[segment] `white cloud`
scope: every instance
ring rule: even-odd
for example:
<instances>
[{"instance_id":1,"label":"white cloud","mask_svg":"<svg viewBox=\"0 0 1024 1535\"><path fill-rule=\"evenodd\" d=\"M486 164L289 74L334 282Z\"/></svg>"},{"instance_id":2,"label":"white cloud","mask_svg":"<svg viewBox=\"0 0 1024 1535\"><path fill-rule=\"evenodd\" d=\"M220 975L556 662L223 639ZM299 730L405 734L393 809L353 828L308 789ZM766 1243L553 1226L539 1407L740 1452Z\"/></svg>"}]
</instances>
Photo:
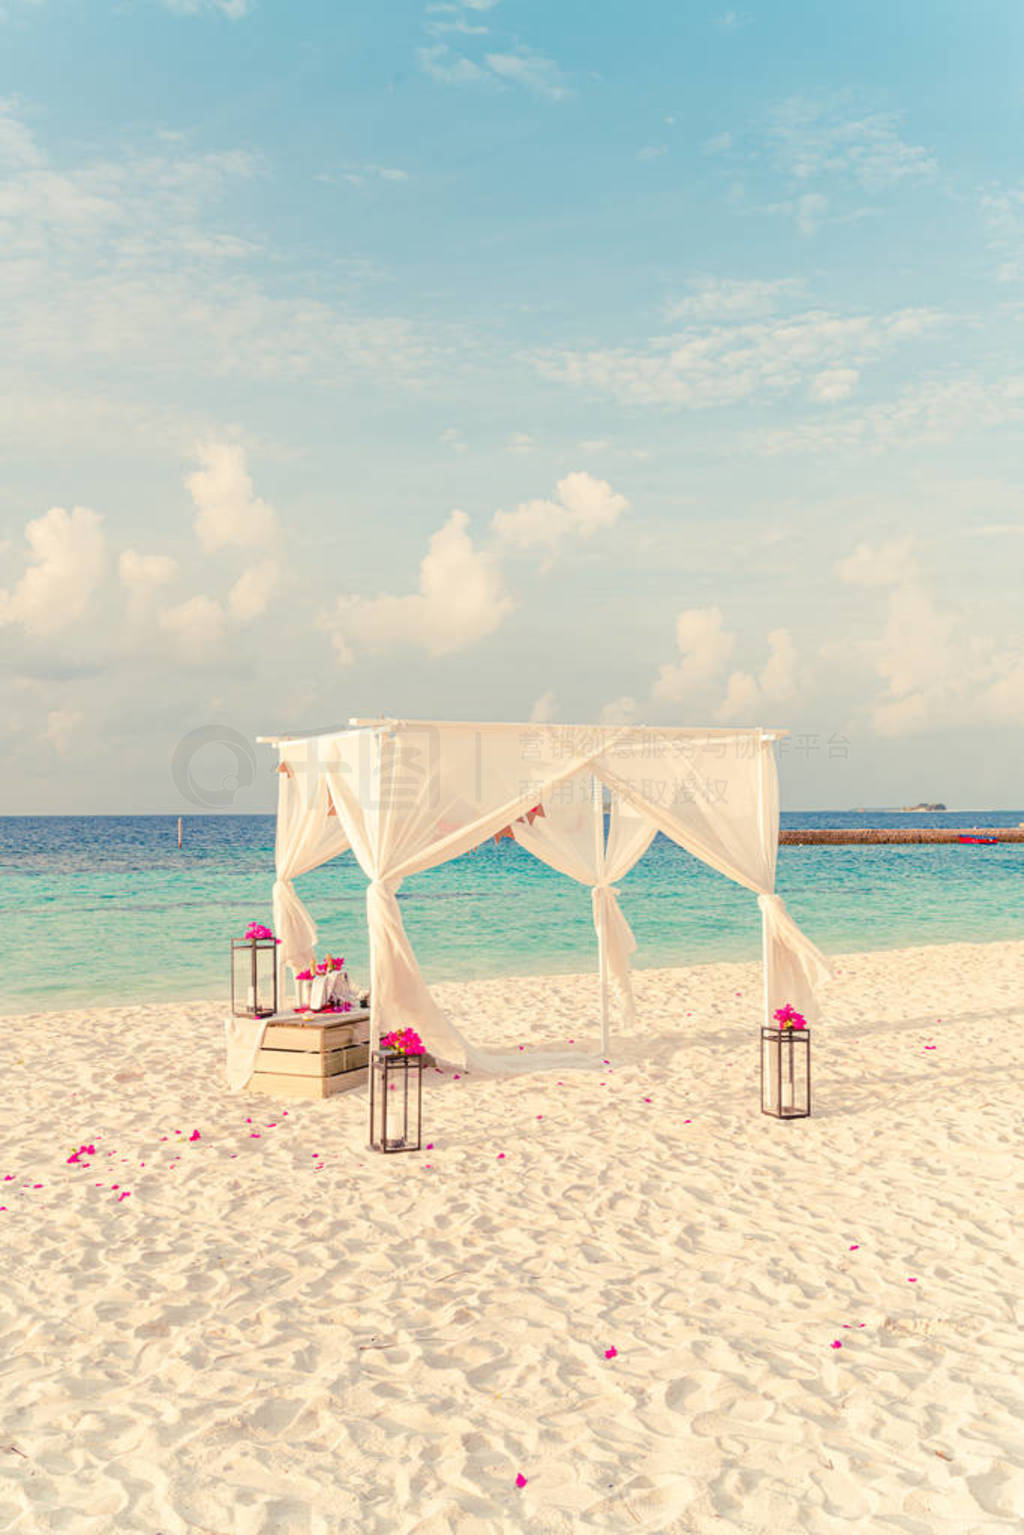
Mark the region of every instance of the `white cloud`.
<instances>
[{"instance_id":1,"label":"white cloud","mask_svg":"<svg viewBox=\"0 0 1024 1535\"><path fill-rule=\"evenodd\" d=\"M742 12L731 9L715 17L713 23L717 29L728 33L736 33L752 23L753 18L750 13Z\"/></svg>"},{"instance_id":2,"label":"white cloud","mask_svg":"<svg viewBox=\"0 0 1024 1535\"><path fill-rule=\"evenodd\" d=\"M187 477L185 482L197 509L194 525L201 546L208 553L229 545L247 548L262 547L272 542L277 533L277 518L273 508L253 494L253 483L246 469L244 450L238 444L207 442L196 446L195 453L203 467Z\"/></svg>"},{"instance_id":3,"label":"white cloud","mask_svg":"<svg viewBox=\"0 0 1024 1535\"><path fill-rule=\"evenodd\" d=\"M913 537L908 535L890 541L875 548L866 543L859 544L853 552L837 564L836 571L841 581L847 584L865 586L891 586L905 581L915 570Z\"/></svg>"},{"instance_id":4,"label":"white cloud","mask_svg":"<svg viewBox=\"0 0 1024 1535\"><path fill-rule=\"evenodd\" d=\"M532 723L550 723L556 721L558 717L558 703L554 691L548 690L538 697L532 707L529 718Z\"/></svg>"},{"instance_id":5,"label":"white cloud","mask_svg":"<svg viewBox=\"0 0 1024 1535\"><path fill-rule=\"evenodd\" d=\"M676 639L679 658L660 667L651 693L655 699L672 702L687 702L694 692L702 689L721 674L734 648L735 636L724 629L723 613L717 606L701 609L688 609L679 614L676 621Z\"/></svg>"},{"instance_id":6,"label":"white cloud","mask_svg":"<svg viewBox=\"0 0 1024 1535\"><path fill-rule=\"evenodd\" d=\"M636 719L637 705L635 698L628 696L623 696L605 704L601 710L599 723L606 726L625 725L633 723Z\"/></svg>"},{"instance_id":7,"label":"white cloud","mask_svg":"<svg viewBox=\"0 0 1024 1535\"><path fill-rule=\"evenodd\" d=\"M243 19L249 12L249 0L163 0L163 4L172 11L184 15L195 15L205 11L215 11L232 20Z\"/></svg>"},{"instance_id":8,"label":"white cloud","mask_svg":"<svg viewBox=\"0 0 1024 1535\"><path fill-rule=\"evenodd\" d=\"M130 370L137 393L150 374L158 374L160 398L165 396L168 359L176 364L190 400L201 392L198 383L238 376L250 383L284 379L337 388L369 374L386 379L390 391L434 373L435 345L417 325L394 315L370 313L356 286L378 274L366 260L333 260L332 298L323 299L323 266L265 241L240 193L268 169L258 156L232 149L193 153L179 140L155 134L107 159L89 158L63 144L59 159L44 152L13 105L0 102L0 300L4 313L4 344L0 352L0 394L23 390L26 375L56 375L58 393L68 393L66 378L90 377L75 392L87 403L102 384L102 368L120 382Z\"/></svg>"},{"instance_id":9,"label":"white cloud","mask_svg":"<svg viewBox=\"0 0 1024 1535\"><path fill-rule=\"evenodd\" d=\"M491 523L500 543L523 550L538 549L546 553L548 566L564 539L571 537L587 540L600 530L612 527L629 505L626 497L613 491L609 484L581 470L563 478L556 486L557 500L539 499L519 504L514 512L497 511Z\"/></svg>"},{"instance_id":10,"label":"white cloud","mask_svg":"<svg viewBox=\"0 0 1024 1535\"><path fill-rule=\"evenodd\" d=\"M898 131L899 118L894 114L845 115L817 101L794 97L777 107L770 118L769 135L780 169L799 183L825 176L848 176L867 191L879 191L905 182L934 180L939 170L932 152L903 140Z\"/></svg>"},{"instance_id":11,"label":"white cloud","mask_svg":"<svg viewBox=\"0 0 1024 1535\"><path fill-rule=\"evenodd\" d=\"M225 634L225 617L220 602L206 595L196 595L179 605L165 610L160 614L160 624L173 638L182 659L194 664L200 664L212 658L210 653L218 650Z\"/></svg>"},{"instance_id":12,"label":"white cloud","mask_svg":"<svg viewBox=\"0 0 1024 1535\"><path fill-rule=\"evenodd\" d=\"M464 649L494 632L514 609L514 603L503 593L500 569L492 554L474 549L469 533L466 514L456 509L431 540L430 549L420 565L419 592L400 596L384 594L370 600L356 595L339 598L335 612L324 619L324 626L331 631L340 662L348 664L359 650L379 652L407 646L420 647L434 657Z\"/></svg>"},{"instance_id":13,"label":"white cloud","mask_svg":"<svg viewBox=\"0 0 1024 1535\"><path fill-rule=\"evenodd\" d=\"M43 733L43 739L50 743L58 754L67 755L71 748L77 731L83 720L82 712L73 710L54 710L48 712L46 728Z\"/></svg>"},{"instance_id":14,"label":"white cloud","mask_svg":"<svg viewBox=\"0 0 1024 1535\"><path fill-rule=\"evenodd\" d=\"M351 185L359 187L369 182L384 182L396 184L408 181L409 177L406 171L399 168L370 163L368 164L350 165L340 172L341 179ZM324 175L316 179L332 182L335 178L330 175Z\"/></svg>"},{"instance_id":15,"label":"white cloud","mask_svg":"<svg viewBox=\"0 0 1024 1535\"><path fill-rule=\"evenodd\" d=\"M1024 375L988 381L969 375L909 386L896 399L856 411L834 411L792 427L753 433L749 442L756 451L770 455L793 452L828 453L846 450L859 456L928 443L946 444L965 430L990 427L1024 420Z\"/></svg>"},{"instance_id":16,"label":"white cloud","mask_svg":"<svg viewBox=\"0 0 1024 1535\"><path fill-rule=\"evenodd\" d=\"M814 236L827 215L829 204L828 198L822 194L808 192L797 199L795 207L797 228L800 234L808 238Z\"/></svg>"},{"instance_id":17,"label":"white cloud","mask_svg":"<svg viewBox=\"0 0 1024 1535\"><path fill-rule=\"evenodd\" d=\"M797 652L793 641L787 629L777 628L768 634L769 657L756 676L750 672L737 670L729 676L725 698L717 711L718 718L724 721L743 719L752 723L763 708L793 698L797 684Z\"/></svg>"},{"instance_id":18,"label":"white cloud","mask_svg":"<svg viewBox=\"0 0 1024 1535\"><path fill-rule=\"evenodd\" d=\"M173 558L163 555L143 555L131 550L126 550L119 556L118 571L121 583L126 587L144 592L148 595L153 589L170 581L177 573L177 563Z\"/></svg>"},{"instance_id":19,"label":"white cloud","mask_svg":"<svg viewBox=\"0 0 1024 1535\"><path fill-rule=\"evenodd\" d=\"M951 726L961 731L976 726L1019 722L1024 712L1024 640L1019 636L1002 642L985 633L976 615L953 603L941 603L929 589L924 574L914 557L912 538L902 537L874 549L864 543L836 567L843 582L869 588L886 589L884 615L876 638L861 642L856 650L869 662L882 687L864 706L869 723L883 737L901 737Z\"/></svg>"},{"instance_id":20,"label":"white cloud","mask_svg":"<svg viewBox=\"0 0 1024 1535\"><path fill-rule=\"evenodd\" d=\"M666 305L666 317L670 320L694 321L747 319L773 314L789 300L800 293L804 283L799 279L727 279L710 276L701 276L690 280L691 295Z\"/></svg>"},{"instance_id":21,"label":"white cloud","mask_svg":"<svg viewBox=\"0 0 1024 1535\"><path fill-rule=\"evenodd\" d=\"M999 259L997 274L998 280L1005 283L1016 283L1024 281L1024 184L1013 188L994 187L982 194L981 205L989 235L990 247Z\"/></svg>"},{"instance_id":22,"label":"white cloud","mask_svg":"<svg viewBox=\"0 0 1024 1535\"><path fill-rule=\"evenodd\" d=\"M538 53L523 49L513 53L491 53L486 55L486 64L502 80L521 85L533 94L552 101L562 101L572 95L572 90L558 65L552 60Z\"/></svg>"},{"instance_id":23,"label":"white cloud","mask_svg":"<svg viewBox=\"0 0 1024 1535\"><path fill-rule=\"evenodd\" d=\"M439 437L439 441L454 452L461 455L468 451L468 446L458 428L452 427L443 430Z\"/></svg>"},{"instance_id":24,"label":"white cloud","mask_svg":"<svg viewBox=\"0 0 1024 1535\"><path fill-rule=\"evenodd\" d=\"M438 83L457 86L470 85L518 85L538 97L551 101L563 101L573 94L572 87L556 62L544 55L524 47L518 47L511 51L488 51L479 62L455 51L447 43L439 42L417 49L419 67ZM428 30L434 33L445 31L467 34L481 33L489 30L468 23L455 12L449 21L428 23Z\"/></svg>"},{"instance_id":25,"label":"white cloud","mask_svg":"<svg viewBox=\"0 0 1024 1535\"><path fill-rule=\"evenodd\" d=\"M540 354L534 361L545 376L623 400L700 409L733 404L750 398L783 398L825 371L849 371L937 328L946 318L931 310L903 309L884 315L841 316L818 310L733 324L692 325L676 334L653 338L642 347Z\"/></svg>"},{"instance_id":26,"label":"white cloud","mask_svg":"<svg viewBox=\"0 0 1024 1535\"><path fill-rule=\"evenodd\" d=\"M528 433L518 432L511 435L506 446L508 452L515 454L528 454L533 452L535 447L534 440Z\"/></svg>"},{"instance_id":27,"label":"white cloud","mask_svg":"<svg viewBox=\"0 0 1024 1535\"><path fill-rule=\"evenodd\" d=\"M811 380L810 391L812 398L824 403L830 403L847 398L852 394L859 380L860 375L858 369L846 368L825 369Z\"/></svg>"},{"instance_id":28,"label":"white cloud","mask_svg":"<svg viewBox=\"0 0 1024 1535\"><path fill-rule=\"evenodd\" d=\"M0 590L0 625L18 623L34 635L46 635L67 629L83 616L106 571L107 553L100 515L85 507L74 507L71 512L56 506L41 517L28 523L25 530L30 564L13 591Z\"/></svg>"},{"instance_id":29,"label":"white cloud","mask_svg":"<svg viewBox=\"0 0 1024 1535\"><path fill-rule=\"evenodd\" d=\"M233 585L228 595L228 610L232 618L240 622L249 622L265 613L278 582L280 572L276 563L268 560L247 569Z\"/></svg>"},{"instance_id":30,"label":"white cloud","mask_svg":"<svg viewBox=\"0 0 1024 1535\"><path fill-rule=\"evenodd\" d=\"M417 57L421 69L438 83L455 85L476 84L495 78L467 57L456 54L445 44L437 44L417 49Z\"/></svg>"}]
</instances>

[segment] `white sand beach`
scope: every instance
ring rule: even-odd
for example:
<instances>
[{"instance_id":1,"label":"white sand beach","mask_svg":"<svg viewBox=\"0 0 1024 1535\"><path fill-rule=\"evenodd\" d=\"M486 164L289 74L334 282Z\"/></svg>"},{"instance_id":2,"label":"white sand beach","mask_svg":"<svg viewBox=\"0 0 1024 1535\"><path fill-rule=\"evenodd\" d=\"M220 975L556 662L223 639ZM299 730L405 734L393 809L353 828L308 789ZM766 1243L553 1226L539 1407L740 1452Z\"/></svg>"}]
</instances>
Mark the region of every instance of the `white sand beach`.
<instances>
[{"instance_id":1,"label":"white sand beach","mask_svg":"<svg viewBox=\"0 0 1024 1535\"><path fill-rule=\"evenodd\" d=\"M814 1118L786 1124L760 1116L758 1092L759 965L731 964L636 974L639 1032L616 1042L606 1070L492 1080L428 1072L423 1154L383 1158L366 1151L364 1094L284 1104L222 1087L224 1004L143 1005L4 1020L0 1036L3 1106L0 1134L0 1530L16 1532L143 1532L147 1535L493 1535L644 1531L665 1535L971 1534L1024 1528L1024 1256L1014 1229L1021 1210L1024 944L962 945L843 956L814 1045ZM438 987L439 997L474 1043L594 1050L595 978L568 976Z\"/></svg>"}]
</instances>

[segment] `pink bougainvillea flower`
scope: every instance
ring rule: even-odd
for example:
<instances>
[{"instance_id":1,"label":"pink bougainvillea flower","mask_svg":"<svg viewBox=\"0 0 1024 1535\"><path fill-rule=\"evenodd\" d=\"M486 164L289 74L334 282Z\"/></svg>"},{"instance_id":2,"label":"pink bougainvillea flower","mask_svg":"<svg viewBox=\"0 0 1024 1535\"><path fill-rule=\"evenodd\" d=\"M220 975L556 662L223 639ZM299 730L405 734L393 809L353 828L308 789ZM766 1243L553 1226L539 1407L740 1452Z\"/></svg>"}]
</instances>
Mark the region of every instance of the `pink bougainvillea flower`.
<instances>
[{"instance_id":1,"label":"pink bougainvillea flower","mask_svg":"<svg viewBox=\"0 0 1024 1535\"><path fill-rule=\"evenodd\" d=\"M539 1120L542 1120L544 1116L542 1115L544 1114L539 1114L535 1117Z\"/></svg>"},{"instance_id":2,"label":"pink bougainvillea flower","mask_svg":"<svg viewBox=\"0 0 1024 1535\"><path fill-rule=\"evenodd\" d=\"M853 1244L849 1247L849 1251L859 1250L859 1244Z\"/></svg>"},{"instance_id":3,"label":"pink bougainvillea flower","mask_svg":"<svg viewBox=\"0 0 1024 1535\"><path fill-rule=\"evenodd\" d=\"M500 1153L497 1155L497 1159L500 1160L505 1159L506 1153Z\"/></svg>"},{"instance_id":4,"label":"pink bougainvillea flower","mask_svg":"<svg viewBox=\"0 0 1024 1535\"><path fill-rule=\"evenodd\" d=\"M123 1191L119 1193L118 1203L119 1202L126 1198L131 1197L130 1191Z\"/></svg>"},{"instance_id":5,"label":"pink bougainvillea flower","mask_svg":"<svg viewBox=\"0 0 1024 1535\"><path fill-rule=\"evenodd\" d=\"M434 1149L434 1143L427 1143L425 1149L429 1151Z\"/></svg>"},{"instance_id":6,"label":"pink bougainvillea flower","mask_svg":"<svg viewBox=\"0 0 1024 1535\"><path fill-rule=\"evenodd\" d=\"M841 1349L843 1346L842 1341L837 1339L832 1341L831 1345L830 1345L832 1349Z\"/></svg>"},{"instance_id":7,"label":"pink bougainvillea flower","mask_svg":"<svg viewBox=\"0 0 1024 1535\"><path fill-rule=\"evenodd\" d=\"M14 1181L14 1175L9 1175L4 1175L4 1181Z\"/></svg>"},{"instance_id":8,"label":"pink bougainvillea flower","mask_svg":"<svg viewBox=\"0 0 1024 1535\"><path fill-rule=\"evenodd\" d=\"M79 1155L77 1152L73 1152L66 1160L68 1164L79 1163Z\"/></svg>"},{"instance_id":9,"label":"pink bougainvillea flower","mask_svg":"<svg viewBox=\"0 0 1024 1535\"><path fill-rule=\"evenodd\" d=\"M250 1138L261 1138L260 1133L258 1132L250 1132Z\"/></svg>"},{"instance_id":10,"label":"pink bougainvillea flower","mask_svg":"<svg viewBox=\"0 0 1024 1535\"><path fill-rule=\"evenodd\" d=\"M453 1080L457 1081L461 1079L460 1074L455 1072L453 1075Z\"/></svg>"},{"instance_id":11,"label":"pink bougainvillea flower","mask_svg":"<svg viewBox=\"0 0 1024 1535\"><path fill-rule=\"evenodd\" d=\"M907 1282L914 1283L918 1282L916 1277L908 1277Z\"/></svg>"},{"instance_id":12,"label":"pink bougainvillea flower","mask_svg":"<svg viewBox=\"0 0 1024 1535\"><path fill-rule=\"evenodd\" d=\"M652 1103L652 1099L648 1097L647 1097L643 1099L644 1102L649 1104Z\"/></svg>"},{"instance_id":13,"label":"pink bougainvillea flower","mask_svg":"<svg viewBox=\"0 0 1024 1535\"><path fill-rule=\"evenodd\" d=\"M189 1138L189 1142L196 1142L200 1140L201 1136L200 1132L196 1128L192 1133Z\"/></svg>"},{"instance_id":14,"label":"pink bougainvillea flower","mask_svg":"<svg viewBox=\"0 0 1024 1535\"><path fill-rule=\"evenodd\" d=\"M528 1480L521 1472L516 1475L515 1483L516 1487L521 1489L527 1485Z\"/></svg>"},{"instance_id":15,"label":"pink bougainvillea flower","mask_svg":"<svg viewBox=\"0 0 1024 1535\"><path fill-rule=\"evenodd\" d=\"M613 1345L604 1351L604 1357L606 1360L610 1360L618 1356L618 1351Z\"/></svg>"}]
</instances>

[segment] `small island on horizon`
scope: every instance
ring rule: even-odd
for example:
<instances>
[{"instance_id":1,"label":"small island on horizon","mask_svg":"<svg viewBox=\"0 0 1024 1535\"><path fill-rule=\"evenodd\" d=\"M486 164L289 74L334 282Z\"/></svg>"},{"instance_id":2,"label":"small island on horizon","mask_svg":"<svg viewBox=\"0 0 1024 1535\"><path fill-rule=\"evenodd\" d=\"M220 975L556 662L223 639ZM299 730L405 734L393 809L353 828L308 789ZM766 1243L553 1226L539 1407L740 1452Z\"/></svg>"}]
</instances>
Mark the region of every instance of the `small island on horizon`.
<instances>
[{"instance_id":1,"label":"small island on horizon","mask_svg":"<svg viewBox=\"0 0 1024 1535\"><path fill-rule=\"evenodd\" d=\"M901 807L901 813L928 812L944 812L948 809L944 803L938 802L921 802L917 804Z\"/></svg>"}]
</instances>

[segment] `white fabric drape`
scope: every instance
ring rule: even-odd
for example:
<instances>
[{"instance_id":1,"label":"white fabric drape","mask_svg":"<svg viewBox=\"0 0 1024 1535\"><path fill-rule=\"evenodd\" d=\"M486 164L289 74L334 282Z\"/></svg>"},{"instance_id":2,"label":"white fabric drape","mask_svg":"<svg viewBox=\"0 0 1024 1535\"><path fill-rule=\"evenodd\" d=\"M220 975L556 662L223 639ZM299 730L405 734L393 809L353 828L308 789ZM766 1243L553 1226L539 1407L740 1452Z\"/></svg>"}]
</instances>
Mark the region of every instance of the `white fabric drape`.
<instances>
[{"instance_id":1,"label":"white fabric drape","mask_svg":"<svg viewBox=\"0 0 1024 1535\"><path fill-rule=\"evenodd\" d=\"M613 798L606 843L599 784L595 801L593 774L586 772L556 786L543 800L544 814L527 823L513 823L512 830L516 841L535 857L576 881L591 886L592 914L598 942L599 973L602 989L602 1020L604 1024L604 990L609 983L616 991L623 1020L630 1026L635 1020L628 956L636 949L636 942L620 907L614 881L621 879L643 854L655 834L655 826L632 807Z\"/></svg>"},{"instance_id":2,"label":"white fabric drape","mask_svg":"<svg viewBox=\"0 0 1024 1535\"><path fill-rule=\"evenodd\" d=\"M758 895L763 923L766 1015L788 1002L813 1022L818 1016L817 988L831 975L831 966L791 918L775 889L779 815L777 770L771 743L760 731L705 739L679 738L672 731L646 731L616 745L594 761L594 772L641 815L649 817L661 831L707 864Z\"/></svg>"},{"instance_id":3,"label":"white fabric drape","mask_svg":"<svg viewBox=\"0 0 1024 1535\"><path fill-rule=\"evenodd\" d=\"M494 1071L537 1069L519 1056L503 1056L474 1050L433 1000L419 971L402 919L396 894L404 878L460 855L535 805L552 786L577 774L595 748L614 738L615 732L598 733L598 738L567 738L548 728L525 729L528 741L516 729L485 730L454 725L439 727L409 725L344 732L323 742L328 788L349 844L368 878L367 909L371 956L371 1040L393 1027L414 1026L431 1052L453 1063ZM544 1063L560 1070L566 1062L551 1056Z\"/></svg>"},{"instance_id":4,"label":"white fabric drape","mask_svg":"<svg viewBox=\"0 0 1024 1535\"><path fill-rule=\"evenodd\" d=\"M371 1032L374 1043L387 1028L413 1026L438 1057L486 1070L536 1069L536 1057L485 1055L472 1047L436 1005L420 974L401 916L397 893L405 877L458 856L537 804L572 806L573 784L589 784L593 775L609 787L614 801L607 842L595 835L594 802L581 792L578 819L555 812L525 829L522 845L593 889L593 911L606 973L629 999L628 956L635 942L618 906L615 884L640 856L658 828L697 857L759 896L763 919L766 1008L790 1002L811 1019L816 1016L815 988L829 974L828 964L789 916L774 889L778 826L778 793L773 750L761 731L694 733L633 727L610 729L386 722L281 745L281 757L293 771L281 781L274 911L282 961L295 965L309 962L316 929L291 886L292 878L350 846L366 876L371 960ZM560 1058L544 1057L544 1064L565 1070Z\"/></svg>"},{"instance_id":5,"label":"white fabric drape","mask_svg":"<svg viewBox=\"0 0 1024 1535\"><path fill-rule=\"evenodd\" d=\"M330 801L315 741L299 741L282 751L275 853L276 878L273 889L273 918L275 935L278 939L279 990L283 988L286 965L297 971L308 967L314 958L317 933L312 917L294 889L293 879L335 857L349 847L345 832L336 815L330 815Z\"/></svg>"}]
</instances>

